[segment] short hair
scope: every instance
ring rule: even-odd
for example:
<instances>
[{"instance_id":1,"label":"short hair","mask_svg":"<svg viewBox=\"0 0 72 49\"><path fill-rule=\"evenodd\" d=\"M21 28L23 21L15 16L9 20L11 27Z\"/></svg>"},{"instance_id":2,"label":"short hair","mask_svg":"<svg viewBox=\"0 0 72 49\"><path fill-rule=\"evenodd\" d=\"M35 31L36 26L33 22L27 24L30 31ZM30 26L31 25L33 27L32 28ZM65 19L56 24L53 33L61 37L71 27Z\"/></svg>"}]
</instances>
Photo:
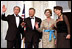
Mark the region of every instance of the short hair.
<instances>
[{"instance_id":1,"label":"short hair","mask_svg":"<svg viewBox=\"0 0 72 49\"><path fill-rule=\"evenodd\" d=\"M35 13L35 9L33 8L29 8L29 10L34 10Z\"/></svg>"},{"instance_id":2,"label":"short hair","mask_svg":"<svg viewBox=\"0 0 72 49\"><path fill-rule=\"evenodd\" d=\"M50 9L45 9L44 13L45 15L46 11L49 11L52 17L52 10Z\"/></svg>"},{"instance_id":3,"label":"short hair","mask_svg":"<svg viewBox=\"0 0 72 49\"><path fill-rule=\"evenodd\" d=\"M20 11L20 7L19 6L15 6L13 9L13 11L16 7L19 8L19 13Z\"/></svg>"},{"instance_id":4,"label":"short hair","mask_svg":"<svg viewBox=\"0 0 72 49\"><path fill-rule=\"evenodd\" d=\"M61 14L63 12L63 8L60 6L55 6L54 9L61 10Z\"/></svg>"}]
</instances>

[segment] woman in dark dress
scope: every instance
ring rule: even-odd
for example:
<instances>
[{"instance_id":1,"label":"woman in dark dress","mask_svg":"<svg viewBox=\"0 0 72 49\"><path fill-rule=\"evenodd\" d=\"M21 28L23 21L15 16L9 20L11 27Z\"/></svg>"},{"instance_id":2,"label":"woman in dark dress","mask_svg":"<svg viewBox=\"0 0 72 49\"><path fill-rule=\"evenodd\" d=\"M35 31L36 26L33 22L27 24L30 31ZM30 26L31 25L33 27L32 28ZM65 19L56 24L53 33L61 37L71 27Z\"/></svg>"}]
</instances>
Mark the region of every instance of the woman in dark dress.
<instances>
[{"instance_id":1,"label":"woman in dark dress","mask_svg":"<svg viewBox=\"0 0 72 49\"><path fill-rule=\"evenodd\" d=\"M57 31L57 48L70 48L70 26L68 20L66 16L62 14L63 8L60 6L55 6L54 9L55 14L59 15L58 16L57 23L56 21Z\"/></svg>"}]
</instances>

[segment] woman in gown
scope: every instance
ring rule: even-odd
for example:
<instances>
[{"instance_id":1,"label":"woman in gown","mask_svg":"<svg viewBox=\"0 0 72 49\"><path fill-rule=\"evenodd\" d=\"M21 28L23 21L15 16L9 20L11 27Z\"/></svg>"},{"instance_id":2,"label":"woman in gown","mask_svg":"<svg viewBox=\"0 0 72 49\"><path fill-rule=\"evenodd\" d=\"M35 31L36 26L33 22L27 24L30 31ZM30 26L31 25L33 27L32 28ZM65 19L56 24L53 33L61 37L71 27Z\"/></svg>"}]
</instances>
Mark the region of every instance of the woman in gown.
<instances>
[{"instance_id":1,"label":"woman in gown","mask_svg":"<svg viewBox=\"0 0 72 49\"><path fill-rule=\"evenodd\" d=\"M70 37L70 27L69 22L66 16L62 14L63 8L60 6L55 6L54 9L55 14L59 15L58 16L57 23L56 22L57 30L57 48L70 48L70 39L69 41Z\"/></svg>"},{"instance_id":2,"label":"woman in gown","mask_svg":"<svg viewBox=\"0 0 72 49\"><path fill-rule=\"evenodd\" d=\"M41 32L43 32L42 39L42 47L45 48L55 48L56 33L54 32L52 33L55 33L50 36L52 36L50 41L50 38L49 40L50 35L50 31L48 30L53 30L53 26L52 28L53 24L55 24L55 20L51 18L52 14L52 11L50 9L46 9L44 13L46 15L47 19L43 20L41 24L40 28L38 28L38 23L35 24L37 25L35 25L37 30Z\"/></svg>"}]
</instances>

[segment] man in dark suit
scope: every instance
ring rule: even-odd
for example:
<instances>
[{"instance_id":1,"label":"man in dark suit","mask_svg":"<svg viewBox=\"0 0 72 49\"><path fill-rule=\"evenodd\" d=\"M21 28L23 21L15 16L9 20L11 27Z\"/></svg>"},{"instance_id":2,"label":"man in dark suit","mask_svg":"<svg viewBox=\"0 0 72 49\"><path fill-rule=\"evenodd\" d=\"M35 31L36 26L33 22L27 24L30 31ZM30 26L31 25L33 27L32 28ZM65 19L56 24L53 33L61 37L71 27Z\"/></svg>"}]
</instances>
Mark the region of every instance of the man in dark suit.
<instances>
[{"instance_id":1,"label":"man in dark suit","mask_svg":"<svg viewBox=\"0 0 72 49\"><path fill-rule=\"evenodd\" d=\"M8 29L7 34L5 39L7 40L7 48L11 48L15 47L16 48L20 48L21 46L21 38L20 33L22 33L22 35L24 34L20 31L21 29L22 18L17 14L20 12L20 7L16 6L15 6L13 10L14 12L14 14L10 15L9 14L6 18L5 13L7 9L6 10L5 5L3 5L2 10L3 14L2 12L2 20L9 22L8 23Z\"/></svg>"},{"instance_id":2,"label":"man in dark suit","mask_svg":"<svg viewBox=\"0 0 72 49\"><path fill-rule=\"evenodd\" d=\"M41 19L34 16L35 12L35 9L34 8L30 8L29 11L29 16L31 16L25 19L24 20L25 25L26 27L26 31L24 32L24 36L26 47L27 48L32 48L34 45L34 48L38 48L40 36L42 34L36 30L35 25L37 23L38 23L40 28L41 20Z\"/></svg>"}]
</instances>

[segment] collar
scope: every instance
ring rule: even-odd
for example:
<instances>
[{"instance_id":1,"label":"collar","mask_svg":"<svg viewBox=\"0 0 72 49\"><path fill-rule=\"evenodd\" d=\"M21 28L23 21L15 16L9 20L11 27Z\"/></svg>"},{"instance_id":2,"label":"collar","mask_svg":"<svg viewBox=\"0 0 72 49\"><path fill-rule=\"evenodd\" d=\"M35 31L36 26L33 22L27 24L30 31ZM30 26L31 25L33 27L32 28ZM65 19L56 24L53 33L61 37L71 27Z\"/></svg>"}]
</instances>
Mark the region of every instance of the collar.
<instances>
[{"instance_id":1,"label":"collar","mask_svg":"<svg viewBox=\"0 0 72 49\"><path fill-rule=\"evenodd\" d=\"M19 15L16 16L16 14L13 15L16 17L18 16L19 18Z\"/></svg>"},{"instance_id":2,"label":"collar","mask_svg":"<svg viewBox=\"0 0 72 49\"><path fill-rule=\"evenodd\" d=\"M34 18L35 20L35 16L31 17L30 15L30 18Z\"/></svg>"}]
</instances>

